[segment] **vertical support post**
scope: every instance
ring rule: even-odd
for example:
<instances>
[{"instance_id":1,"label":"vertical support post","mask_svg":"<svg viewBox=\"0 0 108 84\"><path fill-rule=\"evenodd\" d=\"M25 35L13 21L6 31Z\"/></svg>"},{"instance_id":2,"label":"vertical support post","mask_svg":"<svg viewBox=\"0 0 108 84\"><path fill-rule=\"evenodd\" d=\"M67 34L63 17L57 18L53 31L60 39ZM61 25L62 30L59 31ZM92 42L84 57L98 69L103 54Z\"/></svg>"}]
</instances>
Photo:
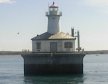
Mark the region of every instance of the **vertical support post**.
<instances>
[{"instance_id":1,"label":"vertical support post","mask_svg":"<svg viewBox=\"0 0 108 84\"><path fill-rule=\"evenodd\" d=\"M77 31L77 35L78 43L78 51L79 53L81 49L80 44L80 36L79 31Z\"/></svg>"}]
</instances>

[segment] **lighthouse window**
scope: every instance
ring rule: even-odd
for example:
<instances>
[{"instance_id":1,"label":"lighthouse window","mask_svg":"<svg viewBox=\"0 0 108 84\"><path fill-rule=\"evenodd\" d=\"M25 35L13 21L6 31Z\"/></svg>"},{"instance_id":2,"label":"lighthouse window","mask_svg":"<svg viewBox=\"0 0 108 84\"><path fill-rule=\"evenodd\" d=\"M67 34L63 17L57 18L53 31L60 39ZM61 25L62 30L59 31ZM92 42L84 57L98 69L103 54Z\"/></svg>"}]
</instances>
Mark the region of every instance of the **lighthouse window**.
<instances>
[{"instance_id":1,"label":"lighthouse window","mask_svg":"<svg viewBox=\"0 0 108 84\"><path fill-rule=\"evenodd\" d=\"M53 11L53 8L50 8L50 11Z\"/></svg>"},{"instance_id":2,"label":"lighthouse window","mask_svg":"<svg viewBox=\"0 0 108 84\"><path fill-rule=\"evenodd\" d=\"M37 49L41 49L41 42L38 42L36 43Z\"/></svg>"},{"instance_id":3,"label":"lighthouse window","mask_svg":"<svg viewBox=\"0 0 108 84\"><path fill-rule=\"evenodd\" d=\"M54 8L55 11L59 10L57 9L59 8Z\"/></svg>"},{"instance_id":4,"label":"lighthouse window","mask_svg":"<svg viewBox=\"0 0 108 84\"><path fill-rule=\"evenodd\" d=\"M64 44L64 48L72 48L73 46L72 42L65 42Z\"/></svg>"}]
</instances>

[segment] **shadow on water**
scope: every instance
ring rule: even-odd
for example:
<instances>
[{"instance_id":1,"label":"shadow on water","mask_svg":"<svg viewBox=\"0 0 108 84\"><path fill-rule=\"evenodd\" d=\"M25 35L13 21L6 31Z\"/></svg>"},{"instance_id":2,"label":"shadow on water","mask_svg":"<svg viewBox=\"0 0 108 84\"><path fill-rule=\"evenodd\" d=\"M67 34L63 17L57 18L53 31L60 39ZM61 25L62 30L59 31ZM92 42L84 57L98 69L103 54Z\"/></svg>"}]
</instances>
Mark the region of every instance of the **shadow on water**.
<instances>
[{"instance_id":1,"label":"shadow on water","mask_svg":"<svg viewBox=\"0 0 108 84\"><path fill-rule=\"evenodd\" d=\"M83 76L84 75L64 75L66 76L60 75L62 76L58 75L60 76L56 75L58 76L55 75L53 76L32 76L28 77L30 76L26 77L25 76L24 82L25 80L25 84L83 84L84 79Z\"/></svg>"}]
</instances>

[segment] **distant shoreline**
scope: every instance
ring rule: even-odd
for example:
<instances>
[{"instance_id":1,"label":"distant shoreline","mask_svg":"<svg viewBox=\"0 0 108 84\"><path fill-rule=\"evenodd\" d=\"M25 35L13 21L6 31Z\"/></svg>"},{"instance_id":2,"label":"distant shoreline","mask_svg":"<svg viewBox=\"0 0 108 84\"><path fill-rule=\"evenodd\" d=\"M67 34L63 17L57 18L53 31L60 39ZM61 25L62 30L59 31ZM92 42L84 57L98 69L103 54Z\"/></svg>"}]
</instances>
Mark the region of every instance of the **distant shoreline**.
<instances>
[{"instance_id":1,"label":"distant shoreline","mask_svg":"<svg viewBox=\"0 0 108 84\"><path fill-rule=\"evenodd\" d=\"M108 54L108 50L97 50L95 51L83 51L87 54Z\"/></svg>"},{"instance_id":2,"label":"distant shoreline","mask_svg":"<svg viewBox=\"0 0 108 84\"><path fill-rule=\"evenodd\" d=\"M0 55L21 55L22 52L20 51L0 51Z\"/></svg>"},{"instance_id":3,"label":"distant shoreline","mask_svg":"<svg viewBox=\"0 0 108 84\"><path fill-rule=\"evenodd\" d=\"M21 55L22 53L22 51L0 51L0 55ZM96 51L84 51L85 54L108 54L108 50L98 50Z\"/></svg>"}]
</instances>

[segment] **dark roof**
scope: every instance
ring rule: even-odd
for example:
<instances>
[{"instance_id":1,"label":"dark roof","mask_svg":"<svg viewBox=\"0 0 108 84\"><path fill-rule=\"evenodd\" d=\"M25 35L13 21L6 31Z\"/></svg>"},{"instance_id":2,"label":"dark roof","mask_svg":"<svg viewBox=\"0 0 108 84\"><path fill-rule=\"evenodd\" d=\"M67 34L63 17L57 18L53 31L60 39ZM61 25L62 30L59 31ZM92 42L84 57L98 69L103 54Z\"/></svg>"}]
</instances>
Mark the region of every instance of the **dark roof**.
<instances>
[{"instance_id":1,"label":"dark roof","mask_svg":"<svg viewBox=\"0 0 108 84\"><path fill-rule=\"evenodd\" d=\"M51 5L49 8L58 8L58 6Z\"/></svg>"},{"instance_id":2,"label":"dark roof","mask_svg":"<svg viewBox=\"0 0 108 84\"><path fill-rule=\"evenodd\" d=\"M47 32L44 33L40 35L37 35L37 36L31 39L32 40L46 40L53 34L51 34Z\"/></svg>"},{"instance_id":3,"label":"dark roof","mask_svg":"<svg viewBox=\"0 0 108 84\"><path fill-rule=\"evenodd\" d=\"M58 6L55 6L55 2L53 2L53 4L48 8L58 8Z\"/></svg>"},{"instance_id":4,"label":"dark roof","mask_svg":"<svg viewBox=\"0 0 108 84\"><path fill-rule=\"evenodd\" d=\"M58 40L60 39L61 40L67 39L65 40L73 40L71 39L75 40L77 38L70 36L72 35L66 34L68 33L59 32L55 34L51 34L47 32L44 33L40 35L37 35L37 36L31 39L32 40L55 40L53 39Z\"/></svg>"}]
</instances>

